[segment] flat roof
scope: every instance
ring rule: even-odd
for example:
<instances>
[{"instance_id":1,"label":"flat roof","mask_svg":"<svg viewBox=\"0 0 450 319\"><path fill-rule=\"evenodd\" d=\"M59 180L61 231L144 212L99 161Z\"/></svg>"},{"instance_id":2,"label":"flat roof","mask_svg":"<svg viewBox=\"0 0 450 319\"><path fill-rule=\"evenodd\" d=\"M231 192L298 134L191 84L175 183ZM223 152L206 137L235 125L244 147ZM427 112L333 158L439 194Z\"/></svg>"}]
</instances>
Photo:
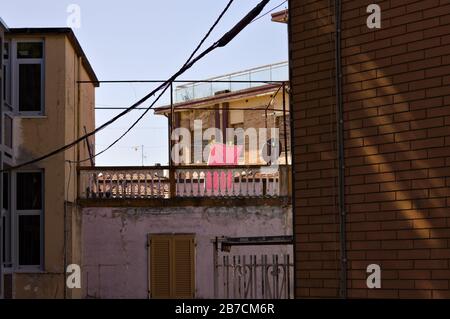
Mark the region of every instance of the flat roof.
<instances>
[{"instance_id":1,"label":"flat roof","mask_svg":"<svg viewBox=\"0 0 450 319\"><path fill-rule=\"evenodd\" d=\"M174 109L187 108L194 108L217 103L218 101L225 102L234 100L238 100L254 96L261 94L270 93L277 91L281 84L267 84L265 85L251 88L235 91L223 93L213 96L205 98L189 100L189 101L174 104ZM171 107L170 105L165 105L154 109L155 114L161 114L170 113Z\"/></svg>"},{"instance_id":2,"label":"flat roof","mask_svg":"<svg viewBox=\"0 0 450 319\"><path fill-rule=\"evenodd\" d=\"M97 88L100 86L99 81L87 57L74 33L72 29L64 27L66 28L9 28L8 34L13 35L64 35L68 38L75 50L78 55L82 58L82 62L91 80Z\"/></svg>"}]
</instances>

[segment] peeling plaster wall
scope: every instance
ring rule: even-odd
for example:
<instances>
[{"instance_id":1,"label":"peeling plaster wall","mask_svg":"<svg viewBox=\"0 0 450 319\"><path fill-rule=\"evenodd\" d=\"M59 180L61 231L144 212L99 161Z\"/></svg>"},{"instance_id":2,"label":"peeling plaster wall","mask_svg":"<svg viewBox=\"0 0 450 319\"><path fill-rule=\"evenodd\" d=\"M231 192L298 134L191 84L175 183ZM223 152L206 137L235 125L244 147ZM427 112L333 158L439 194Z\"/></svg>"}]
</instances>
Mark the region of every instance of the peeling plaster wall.
<instances>
[{"instance_id":1,"label":"peeling plaster wall","mask_svg":"<svg viewBox=\"0 0 450 319\"><path fill-rule=\"evenodd\" d=\"M237 237L292 235L291 207L259 207L199 207L134 209L130 208L115 209L111 208L83 208L82 226L83 230L83 272L82 282L83 296L89 298L148 298L148 271L147 238L148 234L172 233L185 233L196 234L196 298L213 298L213 247L212 240L216 237L226 236ZM254 247L233 247L233 254L250 252L254 254L275 252L280 254L292 252L290 246Z\"/></svg>"},{"instance_id":2,"label":"peeling plaster wall","mask_svg":"<svg viewBox=\"0 0 450 319\"><path fill-rule=\"evenodd\" d=\"M27 273L17 273L14 275L15 291L13 292L14 298L21 299L53 299L62 298L64 290L64 277L62 274L46 273L39 274Z\"/></svg>"}]
</instances>

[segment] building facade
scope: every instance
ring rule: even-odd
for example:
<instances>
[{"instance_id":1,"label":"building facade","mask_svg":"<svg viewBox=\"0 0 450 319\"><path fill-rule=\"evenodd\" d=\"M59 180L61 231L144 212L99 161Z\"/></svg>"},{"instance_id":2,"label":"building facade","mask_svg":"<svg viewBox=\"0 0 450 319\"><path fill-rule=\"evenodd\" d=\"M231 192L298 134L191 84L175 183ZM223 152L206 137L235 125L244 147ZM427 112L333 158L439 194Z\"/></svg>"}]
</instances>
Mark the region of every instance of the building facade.
<instances>
[{"instance_id":1,"label":"building facade","mask_svg":"<svg viewBox=\"0 0 450 319\"><path fill-rule=\"evenodd\" d=\"M94 103L94 91L97 79L83 51L72 30L65 28L42 28L18 29L12 28L4 35L3 64L4 86L3 103L3 166L7 169L41 156L72 141L95 128ZM80 291L66 289L65 271L67 264L81 264L80 219L79 212L76 206L77 190L76 162L88 158L94 141L89 140L65 152L17 170L9 170L3 173L3 276L4 298L74 298L81 295ZM80 84L76 81L92 81L92 84Z\"/></svg>"},{"instance_id":2,"label":"building facade","mask_svg":"<svg viewBox=\"0 0 450 319\"><path fill-rule=\"evenodd\" d=\"M201 298L286 298L293 298L292 225L292 209L289 190L290 144L288 123L283 120L289 117L288 96L288 84L283 74L287 76L287 62L277 65L245 71L203 82L182 85L174 89L174 104L156 109L155 114L168 116L170 131L168 142L174 136L174 143L180 139L176 129L183 129L189 133L191 145L181 149L182 162L172 161L169 166L140 167L96 167L80 169L80 195L79 202L82 207L83 259L83 298ZM281 155L276 166L260 159L251 160L251 152L260 152L270 136L260 139L252 148L242 139L228 139L226 147L242 146L242 152L230 161L216 157L212 160L214 148L225 143L216 139L219 134L226 136L226 129L258 130L265 129L280 129ZM194 138L196 120L201 120L200 135L214 128L220 131L197 144ZM196 161L195 145L208 155ZM242 78L271 82L272 78L275 84L244 82Z\"/></svg>"},{"instance_id":3,"label":"building facade","mask_svg":"<svg viewBox=\"0 0 450 319\"><path fill-rule=\"evenodd\" d=\"M89 299L121 299L196 298L200 299L217 298L254 298L261 297L276 290L280 291L280 298L293 298L293 286L292 259L288 261L283 258L292 257L292 245L270 245L234 246L227 250L222 250L222 241L228 238L235 238L283 236L290 237L292 233L291 207L285 197L266 201L262 198L249 198L212 200L206 203L201 199L182 200L173 198L169 208L166 200L155 200L139 201L130 199L126 205L119 205L115 200L97 199L84 202L83 217L83 252L82 277L83 297ZM272 276L270 271L274 265L273 256L277 256L280 267L280 276L276 278ZM261 288L266 270L270 292ZM265 269L261 264L265 255L267 257ZM216 238L220 244L216 250ZM258 283L257 289L252 288Z\"/></svg>"},{"instance_id":4,"label":"building facade","mask_svg":"<svg viewBox=\"0 0 450 319\"><path fill-rule=\"evenodd\" d=\"M0 77L0 132L3 132L3 105L4 101L3 97L4 93L4 75L5 75L3 62L4 52L3 54L5 32L7 31L7 26L0 17L0 70L1 68ZM4 148L3 135L4 134L0 133L0 169L3 169L3 158ZM3 236L4 230L3 217L0 223L0 256L3 256ZM3 297L3 288L4 284L3 271L3 262L0 262L0 298ZM0 181L0 207L3 207L3 186ZM4 213L0 213L0 217L2 217Z\"/></svg>"},{"instance_id":5,"label":"building facade","mask_svg":"<svg viewBox=\"0 0 450 319\"><path fill-rule=\"evenodd\" d=\"M294 154L293 164L295 192L294 205L296 248L296 297L301 298L340 297L363 298L450 298L450 181L449 177L450 135L450 101L449 97L450 51L450 5L442 1L375 1L381 9L381 28L368 28L368 8L374 1L293 1L289 3L290 44ZM369 265L378 265L381 269L381 288L369 288L367 282ZM338 118L343 120L342 144L337 138ZM341 20L335 18L335 3L341 3ZM336 48L335 35L341 29L340 47ZM337 85L336 79L342 79L341 90ZM343 155L339 162L339 151L342 147ZM342 101L342 114L337 106ZM343 92L339 100L335 92ZM341 173L343 184L338 182Z\"/></svg>"},{"instance_id":6,"label":"building facade","mask_svg":"<svg viewBox=\"0 0 450 319\"><path fill-rule=\"evenodd\" d=\"M175 100L173 107L173 118L171 106L160 107L155 110L155 114L162 115L173 121L172 130L183 129L188 131L191 138L190 148L184 148L180 162L184 164L204 165L208 164L208 157L203 155L209 153L211 147L216 143L237 146L241 147L236 164L242 165L257 164L262 164L266 162L262 152L270 156L270 150L263 149L269 145L277 148L279 157L277 161L280 165L290 164L290 142L289 99L288 62L284 62L239 72L211 79L198 83L190 83L177 87L174 92ZM239 80L243 82L223 83L227 80L232 81ZM172 139L177 139L177 132L173 132ZM251 82L250 79L269 82ZM250 82L246 83L241 80L247 78ZM202 135L198 140L194 134ZM216 134L212 129L218 129ZM196 121L200 123L197 128ZM275 81L270 83L271 78Z\"/></svg>"}]
</instances>

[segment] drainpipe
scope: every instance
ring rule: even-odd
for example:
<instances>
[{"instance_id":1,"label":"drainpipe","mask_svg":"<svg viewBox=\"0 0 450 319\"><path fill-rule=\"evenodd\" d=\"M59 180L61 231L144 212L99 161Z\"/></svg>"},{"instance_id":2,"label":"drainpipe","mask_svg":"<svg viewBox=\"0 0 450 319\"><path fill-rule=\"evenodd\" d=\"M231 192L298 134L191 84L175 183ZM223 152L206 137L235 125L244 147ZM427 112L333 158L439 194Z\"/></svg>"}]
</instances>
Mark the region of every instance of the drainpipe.
<instances>
[{"instance_id":1,"label":"drainpipe","mask_svg":"<svg viewBox=\"0 0 450 319\"><path fill-rule=\"evenodd\" d=\"M284 139L285 159L285 166L287 170L289 166L288 155L288 150L287 131L287 127L286 100L286 82L283 82L283 121Z\"/></svg>"},{"instance_id":2,"label":"drainpipe","mask_svg":"<svg viewBox=\"0 0 450 319\"><path fill-rule=\"evenodd\" d=\"M214 267L213 271L214 277L214 298L217 299L218 297L218 246L219 248L218 241L218 237L216 237L213 242L213 261Z\"/></svg>"},{"instance_id":3,"label":"drainpipe","mask_svg":"<svg viewBox=\"0 0 450 319\"><path fill-rule=\"evenodd\" d=\"M172 140L172 136L174 129L178 128L178 126L175 120L174 100L173 95L174 94L173 87L173 83L171 83L170 86L170 101L171 109L169 121L169 160L169 195L171 199L175 198L176 196L176 177L175 173L174 164L172 160L172 149L173 145Z\"/></svg>"},{"instance_id":4,"label":"drainpipe","mask_svg":"<svg viewBox=\"0 0 450 319\"><path fill-rule=\"evenodd\" d=\"M338 204L339 208L340 236L340 293L339 291L340 298L347 299L347 262L346 239L346 218L345 195L345 165L344 142L344 128L343 105L342 87L341 40L341 0L335 0L335 45L336 77L336 106L337 128L337 139L338 161Z\"/></svg>"}]
</instances>

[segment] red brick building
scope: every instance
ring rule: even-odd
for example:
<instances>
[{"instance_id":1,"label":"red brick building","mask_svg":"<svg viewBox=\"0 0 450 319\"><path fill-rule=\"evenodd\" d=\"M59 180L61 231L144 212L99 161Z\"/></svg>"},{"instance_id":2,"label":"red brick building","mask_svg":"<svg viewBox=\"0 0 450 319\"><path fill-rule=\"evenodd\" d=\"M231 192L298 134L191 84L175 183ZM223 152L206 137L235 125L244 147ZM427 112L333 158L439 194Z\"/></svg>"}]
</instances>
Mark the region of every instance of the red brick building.
<instances>
[{"instance_id":1,"label":"red brick building","mask_svg":"<svg viewBox=\"0 0 450 319\"><path fill-rule=\"evenodd\" d=\"M450 2L442 0L393 0L387 1L365 0L341 0L341 19L335 19L335 0L289 0L289 15L293 124L296 258L296 298L338 297L361 298L450 298ZM381 289L368 289L366 269L371 263L381 266ZM381 7L381 29L369 29L366 23L368 17L367 8L373 2ZM341 21L341 48L336 49L336 21ZM339 101L342 101L342 144L339 140ZM343 157L339 160L339 147L343 147ZM342 166L342 185L338 177ZM342 79L341 87L336 79Z\"/></svg>"}]
</instances>

